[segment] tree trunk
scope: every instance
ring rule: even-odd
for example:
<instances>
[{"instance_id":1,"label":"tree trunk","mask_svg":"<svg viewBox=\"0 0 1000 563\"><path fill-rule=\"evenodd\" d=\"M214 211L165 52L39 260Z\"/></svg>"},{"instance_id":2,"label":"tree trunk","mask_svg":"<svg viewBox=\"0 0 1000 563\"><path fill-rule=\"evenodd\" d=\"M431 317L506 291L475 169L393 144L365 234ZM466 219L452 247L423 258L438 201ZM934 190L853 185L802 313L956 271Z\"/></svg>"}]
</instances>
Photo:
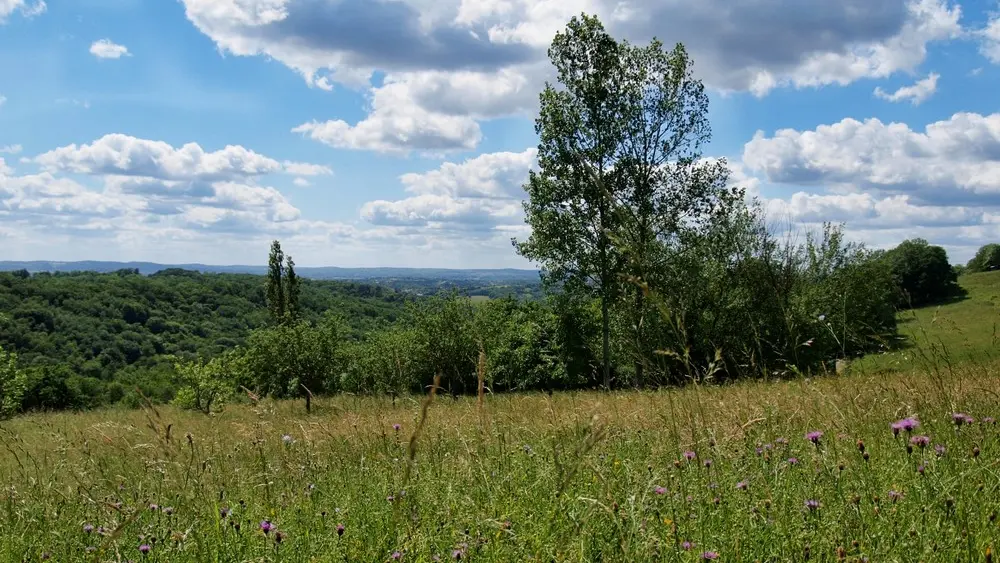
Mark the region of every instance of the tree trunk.
<instances>
[{"instance_id":1,"label":"tree trunk","mask_svg":"<svg viewBox=\"0 0 1000 563\"><path fill-rule=\"evenodd\" d=\"M603 350L603 373L604 387L606 391L610 391L610 346L609 335L610 331L609 314L609 305L606 297L602 297L602 328Z\"/></svg>"},{"instance_id":2,"label":"tree trunk","mask_svg":"<svg viewBox=\"0 0 1000 563\"><path fill-rule=\"evenodd\" d=\"M311 393L307 392L305 396L305 405L307 414L311 413Z\"/></svg>"}]
</instances>

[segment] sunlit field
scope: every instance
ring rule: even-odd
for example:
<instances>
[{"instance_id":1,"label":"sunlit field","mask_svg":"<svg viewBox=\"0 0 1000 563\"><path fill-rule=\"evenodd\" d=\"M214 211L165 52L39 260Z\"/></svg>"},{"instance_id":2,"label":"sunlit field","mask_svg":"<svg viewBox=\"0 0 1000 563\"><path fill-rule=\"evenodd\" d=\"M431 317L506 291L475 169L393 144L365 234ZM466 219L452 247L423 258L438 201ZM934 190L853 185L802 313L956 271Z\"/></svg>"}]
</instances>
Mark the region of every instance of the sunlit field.
<instances>
[{"instance_id":1,"label":"sunlit field","mask_svg":"<svg viewBox=\"0 0 1000 563\"><path fill-rule=\"evenodd\" d=\"M486 397L481 408L475 399L434 398L420 427L422 397L396 401L343 397L321 401L307 417L301 402L234 405L213 417L171 408L27 416L3 423L0 474L4 487L0 549L3 561L264 561L693 561L717 558L724 561L981 561L998 542L1000 431L994 424L1000 388L997 364L964 367L950 374L859 375L654 392L591 393Z\"/></svg>"}]
</instances>

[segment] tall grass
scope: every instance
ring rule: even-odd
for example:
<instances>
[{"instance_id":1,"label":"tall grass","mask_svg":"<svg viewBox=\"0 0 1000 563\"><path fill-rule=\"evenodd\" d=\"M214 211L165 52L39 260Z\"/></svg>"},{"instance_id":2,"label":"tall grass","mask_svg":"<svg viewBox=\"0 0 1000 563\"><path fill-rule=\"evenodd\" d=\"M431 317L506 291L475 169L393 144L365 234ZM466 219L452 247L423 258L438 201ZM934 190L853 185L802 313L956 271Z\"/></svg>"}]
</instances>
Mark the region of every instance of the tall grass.
<instances>
[{"instance_id":1,"label":"tall grass","mask_svg":"<svg viewBox=\"0 0 1000 563\"><path fill-rule=\"evenodd\" d=\"M997 364L958 367L945 378L931 370L891 376L861 375L650 392L535 394L475 398L412 397L395 401L347 396L316 401L309 416L298 402L259 402L210 416L168 408L34 415L0 425L0 525L0 560L123 561L424 561L457 559L479 561L691 561L717 552L724 561L979 561L998 540L1000 431L988 417L997 415L1000 372ZM894 436L889 424L912 415L921 423L911 434L930 437L928 446L912 445L906 429ZM955 426L954 412L968 413L976 422ZM815 445L805 437L810 431L823 432Z\"/></svg>"}]
</instances>

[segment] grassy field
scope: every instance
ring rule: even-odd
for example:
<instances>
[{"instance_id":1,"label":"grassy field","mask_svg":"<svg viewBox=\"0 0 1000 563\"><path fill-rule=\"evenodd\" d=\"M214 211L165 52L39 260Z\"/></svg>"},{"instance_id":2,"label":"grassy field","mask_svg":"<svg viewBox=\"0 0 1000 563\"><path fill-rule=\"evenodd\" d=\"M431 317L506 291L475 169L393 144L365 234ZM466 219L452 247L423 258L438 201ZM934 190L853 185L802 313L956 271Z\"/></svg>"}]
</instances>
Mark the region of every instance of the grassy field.
<instances>
[{"instance_id":1,"label":"grassy field","mask_svg":"<svg viewBox=\"0 0 1000 563\"><path fill-rule=\"evenodd\" d=\"M982 561L990 546L1000 546L1000 431L989 417L997 415L1000 373L995 364L959 367L951 374L859 375L642 393L593 393L487 397L481 411L474 399L435 398L419 433L420 397L396 402L346 397L324 400L306 417L301 402L234 406L212 417L170 408L29 416L0 424L0 481L3 485L0 560L9 561L181 561L697 561L718 555L722 561ZM917 417L920 427L894 435L889 425L906 417ZM966 413L976 421L955 425L955 412Z\"/></svg>"},{"instance_id":2,"label":"grassy field","mask_svg":"<svg viewBox=\"0 0 1000 563\"><path fill-rule=\"evenodd\" d=\"M921 308L902 312L899 317L903 349L880 355L871 356L855 363L858 368L866 370L907 371L916 367L926 369L944 369L950 364L989 362L1000 358L1000 271L963 275L958 282L967 292L966 297L947 304Z\"/></svg>"}]
</instances>

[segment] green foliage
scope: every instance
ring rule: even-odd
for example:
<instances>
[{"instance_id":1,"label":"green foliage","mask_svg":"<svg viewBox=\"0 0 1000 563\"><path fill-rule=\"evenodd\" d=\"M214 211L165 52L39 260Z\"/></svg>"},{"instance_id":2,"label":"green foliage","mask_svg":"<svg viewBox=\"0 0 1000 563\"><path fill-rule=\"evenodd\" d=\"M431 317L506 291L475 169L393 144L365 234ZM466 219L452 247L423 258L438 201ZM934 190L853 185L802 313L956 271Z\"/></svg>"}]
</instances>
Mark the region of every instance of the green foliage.
<instances>
[{"instance_id":1,"label":"green foliage","mask_svg":"<svg viewBox=\"0 0 1000 563\"><path fill-rule=\"evenodd\" d=\"M433 369L428 360L425 338L414 327L397 325L389 328L368 333L362 341L348 344L345 350L345 356L349 358L348 368L342 376L340 385L343 391L355 393L375 393L396 395L420 391L422 387L433 381Z\"/></svg>"},{"instance_id":2,"label":"green foliage","mask_svg":"<svg viewBox=\"0 0 1000 563\"><path fill-rule=\"evenodd\" d=\"M24 395L27 387L27 381L24 372L19 369L17 363L17 357L15 353L6 351L0 346L0 419L8 418L20 412Z\"/></svg>"},{"instance_id":3,"label":"green foliage","mask_svg":"<svg viewBox=\"0 0 1000 563\"><path fill-rule=\"evenodd\" d=\"M192 361L176 364L175 369L178 381L181 386L172 402L181 408L197 410L207 414L220 409L231 396L234 390L234 381L243 372L242 357L236 352L231 351L214 358L206 363L202 360Z\"/></svg>"},{"instance_id":4,"label":"green foliage","mask_svg":"<svg viewBox=\"0 0 1000 563\"><path fill-rule=\"evenodd\" d=\"M286 294L283 286L285 274L284 257L279 241L275 240L272 244L269 256L268 271L266 278L266 287L267 305L272 318L276 322L283 322L286 310Z\"/></svg>"},{"instance_id":5,"label":"green foliage","mask_svg":"<svg viewBox=\"0 0 1000 563\"><path fill-rule=\"evenodd\" d=\"M949 263L944 247L930 245L925 239L911 239L903 242L885 255L890 264L893 276L900 291L898 307L917 307L929 304L942 302L959 294L957 282L958 275Z\"/></svg>"},{"instance_id":6,"label":"green foliage","mask_svg":"<svg viewBox=\"0 0 1000 563\"><path fill-rule=\"evenodd\" d=\"M973 273L997 270L1000 269L1000 244L996 243L992 243L983 246L979 249L974 257L968 262L967 267L969 273Z\"/></svg>"}]
</instances>

